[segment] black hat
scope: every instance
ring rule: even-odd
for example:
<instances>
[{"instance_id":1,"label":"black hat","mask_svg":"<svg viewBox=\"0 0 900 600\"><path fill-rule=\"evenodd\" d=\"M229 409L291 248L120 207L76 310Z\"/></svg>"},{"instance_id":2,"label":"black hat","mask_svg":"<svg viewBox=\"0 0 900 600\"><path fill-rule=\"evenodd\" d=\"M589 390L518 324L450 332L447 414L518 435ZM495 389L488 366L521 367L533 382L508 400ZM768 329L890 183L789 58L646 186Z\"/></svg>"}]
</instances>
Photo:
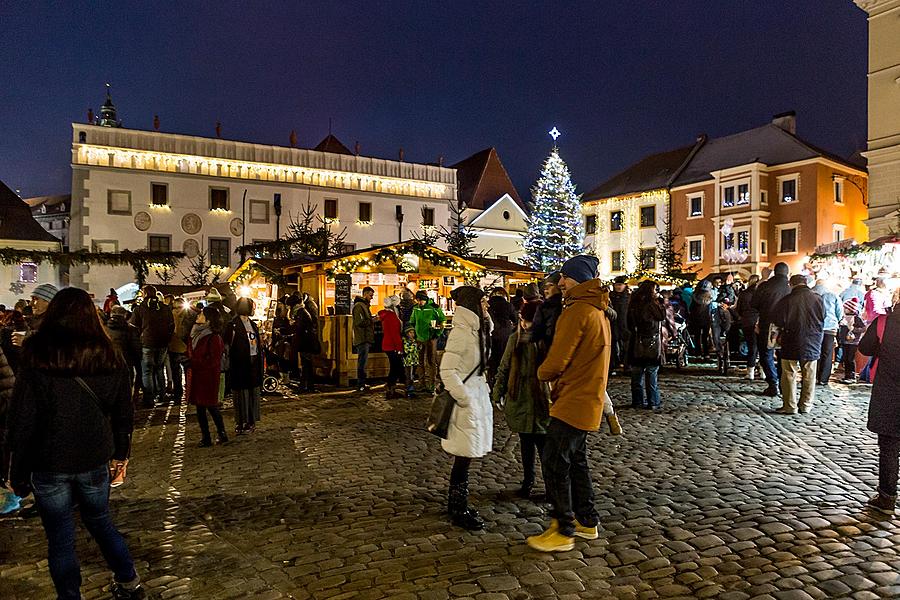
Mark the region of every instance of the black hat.
<instances>
[{"instance_id":1,"label":"black hat","mask_svg":"<svg viewBox=\"0 0 900 600\"><path fill-rule=\"evenodd\" d=\"M613 281L614 284L627 284L627 277L623 275L621 276L617 276Z\"/></svg>"}]
</instances>

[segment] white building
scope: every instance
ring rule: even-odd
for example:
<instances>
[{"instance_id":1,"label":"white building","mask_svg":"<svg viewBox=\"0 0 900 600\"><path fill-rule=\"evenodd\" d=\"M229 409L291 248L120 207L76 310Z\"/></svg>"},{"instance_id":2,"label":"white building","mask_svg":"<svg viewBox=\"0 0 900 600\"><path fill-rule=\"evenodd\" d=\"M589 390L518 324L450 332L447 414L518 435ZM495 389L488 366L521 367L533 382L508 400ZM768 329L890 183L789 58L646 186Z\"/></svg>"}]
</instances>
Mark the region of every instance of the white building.
<instances>
[{"instance_id":1,"label":"white building","mask_svg":"<svg viewBox=\"0 0 900 600\"><path fill-rule=\"evenodd\" d=\"M106 103L103 125L72 123L72 171L70 248L114 252L124 250L184 251L190 259L206 250L211 262L224 268L223 277L240 262L235 249L241 245L284 237L291 218L309 203L337 230L346 228L348 250L410 239L425 220L435 227L450 224L450 202L457 199L456 169L355 155L331 135L313 150L121 128L109 98ZM133 280L134 274L129 267L93 267L72 268L71 283L98 295ZM274 214L279 203L282 211L280 219Z\"/></svg>"},{"instance_id":2,"label":"white building","mask_svg":"<svg viewBox=\"0 0 900 600\"><path fill-rule=\"evenodd\" d=\"M475 253L488 257L505 259L516 262L523 258L524 254L522 243L528 224L525 206L501 162L495 148L487 148L451 166L457 173L459 201L466 207L464 214L466 220L479 237L475 240Z\"/></svg>"},{"instance_id":3,"label":"white building","mask_svg":"<svg viewBox=\"0 0 900 600\"><path fill-rule=\"evenodd\" d=\"M4 184L0 181L0 248L27 251L60 251L60 241L48 232L32 218L31 211L28 205ZM26 260L12 264L0 264L0 303L12 308L17 300L30 298L32 289L42 283L50 283L60 286L59 268L48 261L38 262Z\"/></svg>"},{"instance_id":4,"label":"white building","mask_svg":"<svg viewBox=\"0 0 900 600\"><path fill-rule=\"evenodd\" d=\"M872 240L887 235L900 224L900 117L900 0L855 0L856 4L868 13L869 37L868 80L868 151L864 153L868 163L869 217L866 222Z\"/></svg>"}]
</instances>

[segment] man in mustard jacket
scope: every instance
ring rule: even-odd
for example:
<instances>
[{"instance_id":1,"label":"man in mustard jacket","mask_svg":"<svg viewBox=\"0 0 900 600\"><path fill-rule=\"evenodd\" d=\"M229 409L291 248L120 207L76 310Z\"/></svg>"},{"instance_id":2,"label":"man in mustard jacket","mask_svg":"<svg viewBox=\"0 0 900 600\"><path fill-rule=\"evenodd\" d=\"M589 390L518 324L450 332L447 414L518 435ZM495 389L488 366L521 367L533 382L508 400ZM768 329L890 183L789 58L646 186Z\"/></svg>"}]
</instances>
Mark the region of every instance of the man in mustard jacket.
<instances>
[{"instance_id":1,"label":"man in mustard jacket","mask_svg":"<svg viewBox=\"0 0 900 600\"><path fill-rule=\"evenodd\" d=\"M565 307L557 322L556 333L546 358L538 370L538 379L552 383L550 421L542 459L548 498L552 505L552 520L548 529L541 535L529 537L527 542L532 548L547 552L573 550L575 536L587 539L597 539L599 516L594 506L593 488L587 460L586 440L588 432L598 430L602 419L611 351L611 336L609 320L604 311L609 306L609 292L596 278L598 258L579 254L565 262L561 270L560 287L563 291Z\"/></svg>"}]
</instances>

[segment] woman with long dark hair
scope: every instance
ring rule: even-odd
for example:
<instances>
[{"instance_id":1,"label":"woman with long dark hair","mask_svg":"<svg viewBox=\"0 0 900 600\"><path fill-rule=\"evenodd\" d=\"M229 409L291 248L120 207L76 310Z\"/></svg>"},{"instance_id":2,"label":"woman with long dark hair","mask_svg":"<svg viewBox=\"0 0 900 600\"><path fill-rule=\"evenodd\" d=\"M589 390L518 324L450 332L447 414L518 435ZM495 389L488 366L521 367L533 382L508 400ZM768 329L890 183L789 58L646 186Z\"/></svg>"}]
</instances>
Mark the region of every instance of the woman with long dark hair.
<instances>
[{"instance_id":1,"label":"woman with long dark hair","mask_svg":"<svg viewBox=\"0 0 900 600\"><path fill-rule=\"evenodd\" d=\"M491 324L483 291L471 286L463 286L452 290L451 297L456 304L452 327L440 365L440 376L444 386L456 402L449 425L447 438L441 441L443 449L454 457L448 497L448 511L454 524L469 530L483 529L484 523L477 511L468 507L468 479L471 460L486 455L492 448L493 414L489 389L485 377L490 342Z\"/></svg>"},{"instance_id":2,"label":"woman with long dark hair","mask_svg":"<svg viewBox=\"0 0 900 600\"><path fill-rule=\"evenodd\" d=\"M187 385L187 400L197 407L197 418L202 433L200 447L208 447L213 445L210 433L207 412L211 415L216 427L218 442L222 444L229 442L219 408L219 387L224 349L224 342L221 336L223 322L220 312L214 307L208 306L203 308L192 329L188 346L188 353L191 367L188 372Z\"/></svg>"},{"instance_id":3,"label":"woman with long dark hair","mask_svg":"<svg viewBox=\"0 0 900 600\"><path fill-rule=\"evenodd\" d=\"M631 367L631 382L632 408L644 408L660 410L661 404L658 387L658 372L664 356L664 349L662 335L662 324L666 317L666 311L659 293L659 287L655 281L642 281L629 301L627 313L627 320L630 331L629 350L628 356Z\"/></svg>"},{"instance_id":4,"label":"woman with long dark hair","mask_svg":"<svg viewBox=\"0 0 900 600\"><path fill-rule=\"evenodd\" d=\"M254 432L256 423L260 420L260 407L261 387L263 379L263 361L258 326L249 316L253 314L254 306L250 298L239 298L235 306L236 316L228 323L223 334L224 343L229 350L229 371L236 425L235 431L238 435Z\"/></svg>"},{"instance_id":5,"label":"woman with long dark hair","mask_svg":"<svg viewBox=\"0 0 900 600\"><path fill-rule=\"evenodd\" d=\"M90 296L83 289L67 288L58 292L49 305L38 330L25 341L10 414L11 481L17 494L23 496L33 491L48 541L48 561L50 573L60 599L80 599L81 573L75 550L75 526L73 510L77 504L84 525L97 543L114 575L113 592L115 598L144 598L144 592L125 541L112 523L108 503L111 470L117 473L123 468L129 453L133 426L133 407L131 401L131 376L126 363L105 332Z\"/></svg>"}]
</instances>

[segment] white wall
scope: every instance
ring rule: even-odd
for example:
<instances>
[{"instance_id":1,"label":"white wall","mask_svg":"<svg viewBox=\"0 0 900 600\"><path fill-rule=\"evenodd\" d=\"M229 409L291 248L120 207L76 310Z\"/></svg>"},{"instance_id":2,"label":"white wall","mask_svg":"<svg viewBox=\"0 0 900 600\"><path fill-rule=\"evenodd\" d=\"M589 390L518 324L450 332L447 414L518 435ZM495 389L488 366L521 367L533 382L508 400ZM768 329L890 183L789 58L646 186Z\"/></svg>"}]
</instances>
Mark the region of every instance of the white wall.
<instances>
[{"instance_id":1,"label":"white wall","mask_svg":"<svg viewBox=\"0 0 900 600\"><path fill-rule=\"evenodd\" d=\"M60 287L58 267L45 263L38 265L38 277L36 283L22 283L23 290L20 294L13 291L14 284L18 283L20 279L20 268L19 264L11 265L0 264L0 304L4 304L11 310L18 299L30 299L31 293L36 286L43 283L50 283Z\"/></svg>"},{"instance_id":2,"label":"white wall","mask_svg":"<svg viewBox=\"0 0 900 600\"><path fill-rule=\"evenodd\" d=\"M475 243L475 251L488 257L504 256L513 261L519 261L525 254L522 244L528 225L528 217L509 195L505 194L484 211L467 210L466 217L475 232L479 233Z\"/></svg>"}]
</instances>

